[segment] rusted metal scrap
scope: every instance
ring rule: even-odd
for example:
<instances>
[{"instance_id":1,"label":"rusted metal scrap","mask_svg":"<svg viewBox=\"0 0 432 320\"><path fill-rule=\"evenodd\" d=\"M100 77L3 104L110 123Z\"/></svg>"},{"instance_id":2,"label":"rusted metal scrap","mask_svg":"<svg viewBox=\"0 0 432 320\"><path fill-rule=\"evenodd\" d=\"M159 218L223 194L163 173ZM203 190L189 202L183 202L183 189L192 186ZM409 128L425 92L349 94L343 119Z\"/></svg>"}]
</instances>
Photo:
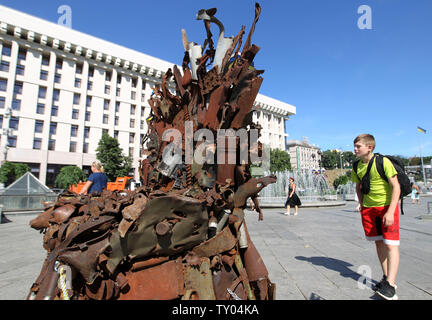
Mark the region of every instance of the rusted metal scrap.
<instances>
[{"instance_id":1,"label":"rusted metal scrap","mask_svg":"<svg viewBox=\"0 0 432 320\"><path fill-rule=\"evenodd\" d=\"M183 30L185 53L181 71L175 66L167 71L160 86L154 88L154 94L149 101L152 110L148 122L148 131L143 152L147 157L140 162L141 187L133 191L110 191L82 196L72 193L63 193L57 201L31 222L32 227L44 233L43 245L48 252L40 274L30 289L28 299L184 299L275 299L275 285L269 280L267 270L249 235L244 217L247 198L252 198L259 213L259 220L263 219L257 195L262 188L276 181L275 177L252 178L249 171L250 161L239 161L239 151L245 148L237 138L233 147L227 147L222 155L228 158L234 155L235 161L230 163L186 161L187 154L186 143L192 143L193 149L215 152L227 139L217 139L210 145L201 140L186 141L188 130L194 134L200 129L207 129L216 136L219 129L245 129L248 133L259 125L252 123L253 104L262 81L260 75L264 72L253 68L253 60L259 48L251 43L251 38L262 9L256 3L254 20L244 48L240 51L244 29L234 38L225 38L222 24L215 17L216 9L200 10L196 18L204 21L207 37L203 53L200 46L188 41ZM181 133L181 142L164 139L164 133L173 128ZM215 50L210 29L211 22L220 27L220 34ZM180 161L166 161L165 151L181 150ZM62 266L70 268L69 278L62 277ZM175 94L168 89L171 80L175 86Z\"/></svg>"}]
</instances>

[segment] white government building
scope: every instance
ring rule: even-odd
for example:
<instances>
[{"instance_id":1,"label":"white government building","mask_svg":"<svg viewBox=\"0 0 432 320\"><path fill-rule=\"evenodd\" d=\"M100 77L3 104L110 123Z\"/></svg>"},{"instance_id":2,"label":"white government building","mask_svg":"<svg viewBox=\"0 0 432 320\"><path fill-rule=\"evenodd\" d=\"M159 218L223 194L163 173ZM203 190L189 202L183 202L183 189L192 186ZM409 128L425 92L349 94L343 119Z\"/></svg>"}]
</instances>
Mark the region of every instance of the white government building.
<instances>
[{"instance_id":1,"label":"white government building","mask_svg":"<svg viewBox=\"0 0 432 320\"><path fill-rule=\"evenodd\" d=\"M104 131L117 138L125 154L132 155L135 179L139 179L138 164L140 158L141 140L147 131L146 118L150 112L148 101L155 83L160 83L163 75L174 64L33 16L6 7L0 6L0 151L0 161L22 162L29 165L33 174L42 182L52 187L56 176L63 166L75 165L89 172L90 165L96 158L96 148ZM275 148L286 150L285 120L297 112L294 106L259 94L255 102L258 107L253 119L263 126L261 141Z\"/></svg>"}]
</instances>

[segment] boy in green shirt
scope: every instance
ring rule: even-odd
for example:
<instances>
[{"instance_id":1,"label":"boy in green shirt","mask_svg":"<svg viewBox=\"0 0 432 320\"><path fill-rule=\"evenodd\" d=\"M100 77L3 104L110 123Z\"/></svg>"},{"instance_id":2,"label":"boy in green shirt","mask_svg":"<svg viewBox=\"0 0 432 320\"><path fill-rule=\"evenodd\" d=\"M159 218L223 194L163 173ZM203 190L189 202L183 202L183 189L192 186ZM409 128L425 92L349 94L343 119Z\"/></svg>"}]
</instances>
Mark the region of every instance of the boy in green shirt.
<instances>
[{"instance_id":1,"label":"boy in green shirt","mask_svg":"<svg viewBox=\"0 0 432 320\"><path fill-rule=\"evenodd\" d=\"M389 182L384 181L380 176L376 168L375 158L373 152L376 144L373 136L369 134L362 134L355 138L354 143L354 152L356 156L360 158L356 174L353 169L351 177L352 181L356 182L356 191L361 209L362 222L367 240L375 241L378 256L383 272L383 278L374 288L377 294L388 300L397 300L395 281L399 264L399 212L398 203L400 195L400 186L397 177L397 173L393 165L390 160L384 157L383 161L384 171ZM367 193L361 187L361 180L365 175L370 161L373 161L370 172L370 187Z\"/></svg>"}]
</instances>

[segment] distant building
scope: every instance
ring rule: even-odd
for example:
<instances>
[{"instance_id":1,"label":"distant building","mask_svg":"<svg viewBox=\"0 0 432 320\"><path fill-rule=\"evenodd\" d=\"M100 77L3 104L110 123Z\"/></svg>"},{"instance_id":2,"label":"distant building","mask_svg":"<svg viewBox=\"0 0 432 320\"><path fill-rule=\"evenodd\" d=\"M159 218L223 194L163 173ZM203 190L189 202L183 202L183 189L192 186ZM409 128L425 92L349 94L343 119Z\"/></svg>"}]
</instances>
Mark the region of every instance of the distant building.
<instances>
[{"instance_id":1,"label":"distant building","mask_svg":"<svg viewBox=\"0 0 432 320\"><path fill-rule=\"evenodd\" d=\"M321 152L320 148L309 144L310 143L306 140L301 141L297 140L288 140L286 143L286 149L290 156L292 170L317 170L317 171L321 169Z\"/></svg>"},{"instance_id":2,"label":"distant building","mask_svg":"<svg viewBox=\"0 0 432 320\"><path fill-rule=\"evenodd\" d=\"M31 172L43 183L52 188L56 177L62 167L68 165L75 165L87 171L96 157L96 148L104 132L116 138L125 154L131 156L135 179L139 179L138 164L141 157L141 142L147 131L146 119L150 112L149 99L156 84L160 84L167 69L172 68L174 64L92 36L0 5L0 161L6 161L25 163L31 168ZM285 149L285 121L296 112L296 107L258 93L254 105L256 110L252 119L263 126L261 141L273 148ZM175 90L174 82L170 82L170 89Z\"/></svg>"}]
</instances>

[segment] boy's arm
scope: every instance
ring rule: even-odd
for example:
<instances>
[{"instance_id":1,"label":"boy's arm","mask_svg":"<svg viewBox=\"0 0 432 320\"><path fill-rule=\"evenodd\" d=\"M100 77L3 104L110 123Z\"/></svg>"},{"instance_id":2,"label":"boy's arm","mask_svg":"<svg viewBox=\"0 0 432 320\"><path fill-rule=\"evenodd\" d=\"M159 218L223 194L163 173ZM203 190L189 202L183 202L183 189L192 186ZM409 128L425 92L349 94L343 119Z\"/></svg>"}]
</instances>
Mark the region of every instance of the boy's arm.
<instances>
[{"instance_id":1,"label":"boy's arm","mask_svg":"<svg viewBox=\"0 0 432 320\"><path fill-rule=\"evenodd\" d=\"M357 209L359 212L361 209L363 200L363 196L360 190L360 182L356 182L356 193L358 198L359 204L358 208Z\"/></svg>"},{"instance_id":2,"label":"boy's arm","mask_svg":"<svg viewBox=\"0 0 432 320\"><path fill-rule=\"evenodd\" d=\"M394 224L394 213L398 204L398 203L400 196L400 186L396 175L388 179L388 181L392 189L392 193L391 202L387 211L384 215L383 218L383 222L384 226L388 227Z\"/></svg>"}]
</instances>

